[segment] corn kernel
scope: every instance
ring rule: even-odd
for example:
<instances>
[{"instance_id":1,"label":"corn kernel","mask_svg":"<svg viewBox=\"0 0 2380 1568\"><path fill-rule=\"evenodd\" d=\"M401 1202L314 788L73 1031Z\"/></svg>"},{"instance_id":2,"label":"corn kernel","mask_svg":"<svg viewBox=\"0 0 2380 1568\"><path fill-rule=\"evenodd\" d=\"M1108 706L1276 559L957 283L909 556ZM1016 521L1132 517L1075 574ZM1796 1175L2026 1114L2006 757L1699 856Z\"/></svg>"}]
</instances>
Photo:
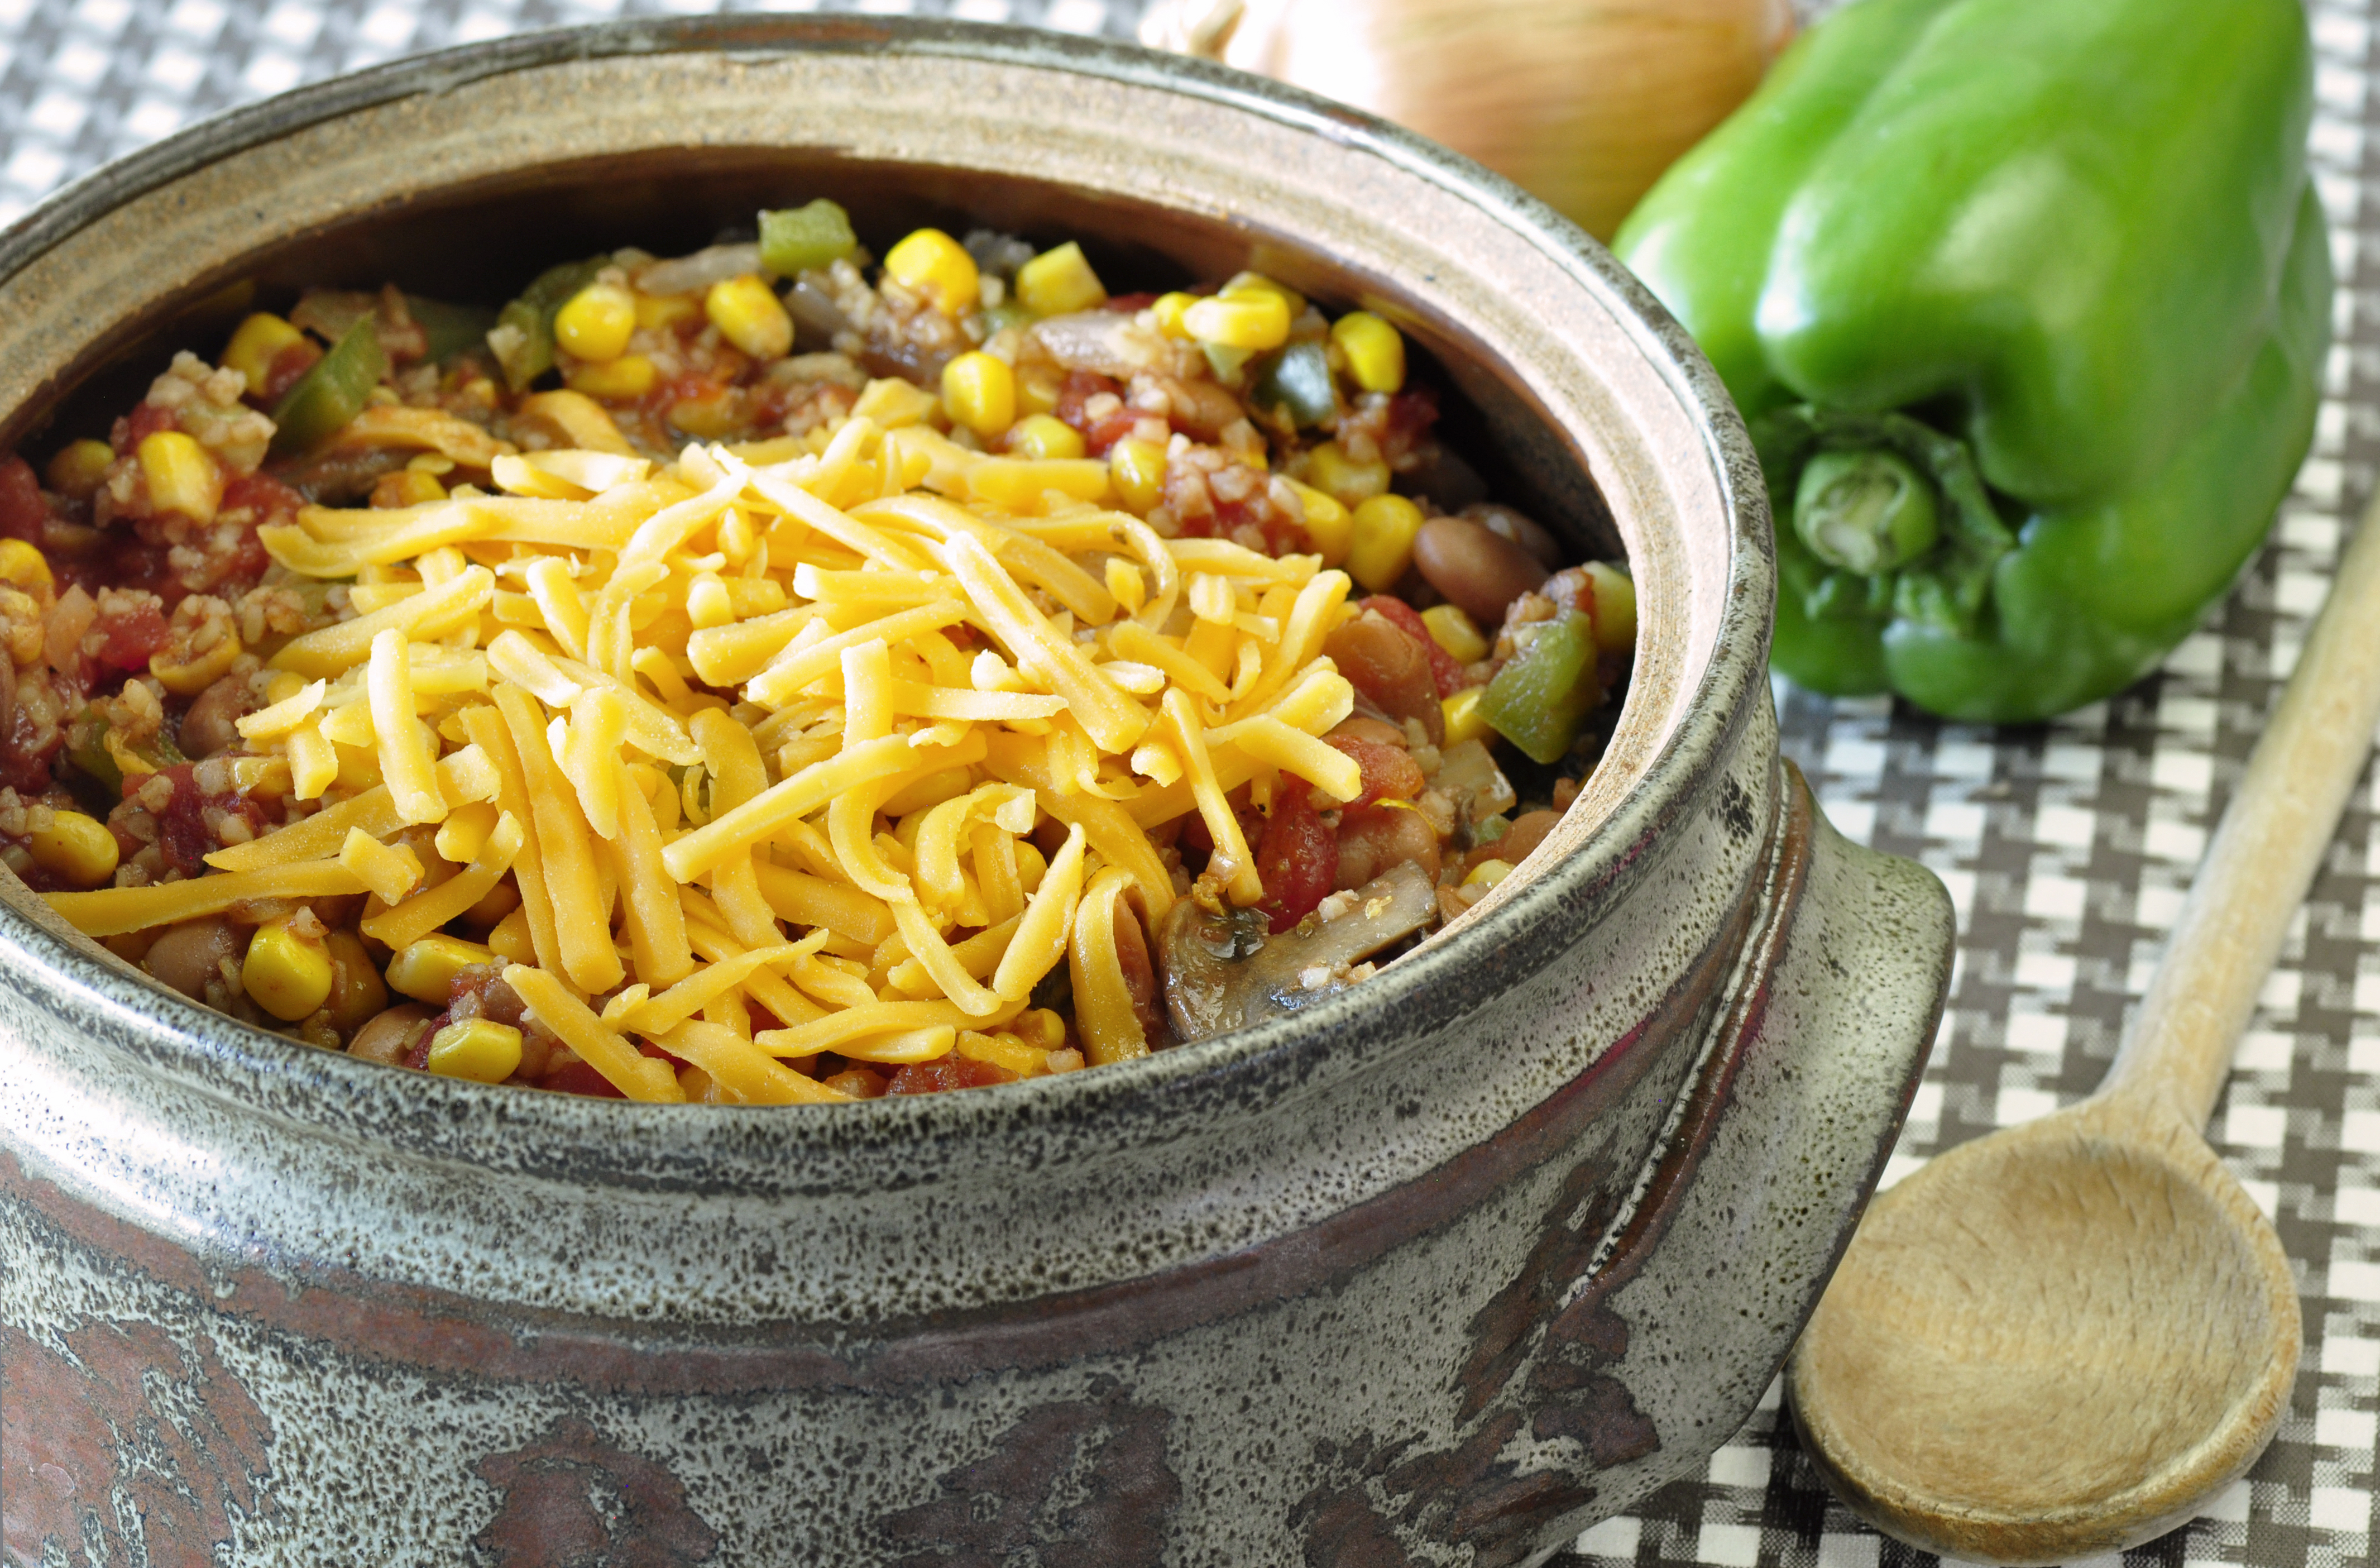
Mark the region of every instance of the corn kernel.
<instances>
[{"instance_id":1,"label":"corn kernel","mask_svg":"<svg viewBox=\"0 0 2380 1568\"><path fill-rule=\"evenodd\" d=\"M884 259L883 271L909 287L926 295L947 315L960 316L974 309L980 296L980 279L976 262L957 241L937 228L917 229L892 247Z\"/></svg>"},{"instance_id":2,"label":"corn kernel","mask_svg":"<svg viewBox=\"0 0 2380 1568\"><path fill-rule=\"evenodd\" d=\"M1344 563L1352 541L1353 525L1351 513L1330 495L1297 480L1287 480L1304 507L1305 532L1317 553L1320 555L1326 567L1335 567Z\"/></svg>"},{"instance_id":3,"label":"corn kernel","mask_svg":"<svg viewBox=\"0 0 2380 1568\"><path fill-rule=\"evenodd\" d=\"M89 499L103 483L115 454L106 442L86 439L74 442L53 456L44 472L50 489L77 500Z\"/></svg>"},{"instance_id":4,"label":"corn kernel","mask_svg":"<svg viewBox=\"0 0 2380 1568\"><path fill-rule=\"evenodd\" d=\"M1062 374L1049 365L1039 365L1017 374L1017 411L1020 416L1053 413L1063 393Z\"/></svg>"},{"instance_id":5,"label":"corn kernel","mask_svg":"<svg viewBox=\"0 0 2380 1568\"><path fill-rule=\"evenodd\" d=\"M1014 1030L1019 1039L1049 1050L1056 1049L1065 1043L1065 1026L1060 1015L1049 1008L1036 1008L1026 1012L1016 1020Z\"/></svg>"},{"instance_id":6,"label":"corn kernel","mask_svg":"<svg viewBox=\"0 0 2380 1568\"><path fill-rule=\"evenodd\" d=\"M944 407L953 421L988 439L1005 431L1015 420L1017 395L1016 377L1008 363L978 350L955 357L945 366L941 382Z\"/></svg>"},{"instance_id":7,"label":"corn kernel","mask_svg":"<svg viewBox=\"0 0 2380 1568\"><path fill-rule=\"evenodd\" d=\"M658 370L650 359L642 355L624 355L602 364L581 364L571 367L564 376L569 389L593 398L615 402L634 401L650 394L658 382Z\"/></svg>"},{"instance_id":8,"label":"corn kernel","mask_svg":"<svg viewBox=\"0 0 2380 1568\"><path fill-rule=\"evenodd\" d=\"M1179 338L1187 338L1191 335L1184 319L1188 309L1197 302L1197 297L1181 291L1174 291L1160 296L1150 307L1160 329L1168 335Z\"/></svg>"},{"instance_id":9,"label":"corn kernel","mask_svg":"<svg viewBox=\"0 0 2380 1568\"><path fill-rule=\"evenodd\" d=\"M236 632L226 627L216 640L204 650L192 654L176 638L152 655L150 672L176 696L195 696L226 674L244 650Z\"/></svg>"},{"instance_id":10,"label":"corn kernel","mask_svg":"<svg viewBox=\"0 0 2380 1568\"><path fill-rule=\"evenodd\" d=\"M200 525L212 523L220 504L224 481L220 468L197 440L178 431L160 431L142 438L137 452L154 509L161 512L178 512Z\"/></svg>"},{"instance_id":11,"label":"corn kernel","mask_svg":"<svg viewBox=\"0 0 2380 1568\"><path fill-rule=\"evenodd\" d=\"M1348 457L1338 443L1330 441L1307 452L1305 480L1350 509L1387 491L1390 475L1385 460L1360 464Z\"/></svg>"},{"instance_id":12,"label":"corn kernel","mask_svg":"<svg viewBox=\"0 0 2380 1568\"><path fill-rule=\"evenodd\" d=\"M1143 517L1161 501L1168 465L1167 450L1156 443L1129 438L1116 442L1110 449L1110 462L1113 486L1129 511Z\"/></svg>"},{"instance_id":13,"label":"corn kernel","mask_svg":"<svg viewBox=\"0 0 2380 1568\"><path fill-rule=\"evenodd\" d=\"M1228 298L1269 294L1281 299L1292 321L1304 312L1306 305L1305 296L1263 273L1244 270L1227 281L1218 292L1219 296Z\"/></svg>"},{"instance_id":14,"label":"corn kernel","mask_svg":"<svg viewBox=\"0 0 2380 1568\"><path fill-rule=\"evenodd\" d=\"M792 320L770 286L756 274L745 274L712 284L704 299L706 316L733 346L758 359L778 359L790 352L795 333Z\"/></svg>"},{"instance_id":15,"label":"corn kernel","mask_svg":"<svg viewBox=\"0 0 2380 1568\"><path fill-rule=\"evenodd\" d=\"M21 540L0 540L0 579L38 598L55 590L55 579L46 560L36 547Z\"/></svg>"},{"instance_id":16,"label":"corn kernel","mask_svg":"<svg viewBox=\"0 0 2380 1568\"><path fill-rule=\"evenodd\" d=\"M60 810L53 813L51 827L31 833L28 846L35 864L62 884L72 889L91 889L104 885L112 879L120 857L115 834L102 822L81 812Z\"/></svg>"},{"instance_id":17,"label":"corn kernel","mask_svg":"<svg viewBox=\"0 0 2380 1568\"><path fill-rule=\"evenodd\" d=\"M1490 645L1475 621L1459 606L1447 604L1433 607L1421 613L1421 617L1434 641L1459 663L1469 664L1485 658L1489 650Z\"/></svg>"},{"instance_id":18,"label":"corn kernel","mask_svg":"<svg viewBox=\"0 0 2380 1568\"><path fill-rule=\"evenodd\" d=\"M1365 501L1354 509L1347 570L1360 585L1373 591L1385 591L1404 575L1412 564L1414 542L1423 520L1417 505L1404 497L1383 493Z\"/></svg>"},{"instance_id":19,"label":"corn kernel","mask_svg":"<svg viewBox=\"0 0 2380 1568\"><path fill-rule=\"evenodd\" d=\"M249 997L267 1012L287 1023L304 1019L323 1006L334 978L332 959L322 941L299 936L292 928L292 916L260 924L250 939L242 969L243 986Z\"/></svg>"},{"instance_id":20,"label":"corn kernel","mask_svg":"<svg viewBox=\"0 0 2380 1568\"><path fill-rule=\"evenodd\" d=\"M614 283L596 282L581 289L559 309L552 322L556 346L582 361L600 362L613 360L625 353L638 322L635 299L627 289Z\"/></svg>"},{"instance_id":21,"label":"corn kernel","mask_svg":"<svg viewBox=\"0 0 2380 1568\"><path fill-rule=\"evenodd\" d=\"M424 1064L431 1073L489 1084L502 1083L519 1068L524 1037L518 1028L481 1016L446 1025L431 1038Z\"/></svg>"},{"instance_id":22,"label":"corn kernel","mask_svg":"<svg viewBox=\"0 0 2380 1568\"><path fill-rule=\"evenodd\" d=\"M1015 285L1017 301L1038 317L1056 316L1091 310L1105 302L1109 295L1076 242L1072 241L1037 256L1019 269Z\"/></svg>"},{"instance_id":23,"label":"corn kernel","mask_svg":"<svg viewBox=\"0 0 2380 1568\"><path fill-rule=\"evenodd\" d=\"M491 948L443 934L434 934L420 938L398 952L392 959L385 975L389 988L415 1000L442 1007L448 1002L452 979L465 967L492 964L495 957Z\"/></svg>"},{"instance_id":24,"label":"corn kernel","mask_svg":"<svg viewBox=\"0 0 2380 1568\"><path fill-rule=\"evenodd\" d=\"M1487 743L1491 734L1491 728L1479 711L1480 703L1486 690L1485 687L1471 687L1456 692L1443 699L1441 704L1446 747L1451 748L1468 740L1476 740Z\"/></svg>"},{"instance_id":25,"label":"corn kernel","mask_svg":"<svg viewBox=\"0 0 2380 1568\"><path fill-rule=\"evenodd\" d=\"M650 331L672 329L702 315L702 305L688 293L662 296L637 294L634 302L636 323L639 329Z\"/></svg>"},{"instance_id":26,"label":"corn kernel","mask_svg":"<svg viewBox=\"0 0 2380 1568\"><path fill-rule=\"evenodd\" d=\"M250 395L261 395L267 388L272 366L285 349L306 341L303 334L289 322L274 314L259 312L247 317L235 331L221 358L221 365L243 374Z\"/></svg>"},{"instance_id":27,"label":"corn kernel","mask_svg":"<svg viewBox=\"0 0 2380 1568\"><path fill-rule=\"evenodd\" d=\"M1233 296L1220 296L1196 301L1184 312L1184 325L1189 335L1198 342L1220 348L1257 352L1278 347L1287 341L1292 317L1285 301L1278 293L1252 291Z\"/></svg>"},{"instance_id":28,"label":"corn kernel","mask_svg":"<svg viewBox=\"0 0 2380 1568\"><path fill-rule=\"evenodd\" d=\"M1012 454L1029 460L1076 459L1084 457L1087 448L1081 433L1050 415L1034 414L1018 422L1009 435L1008 448Z\"/></svg>"},{"instance_id":29,"label":"corn kernel","mask_svg":"<svg viewBox=\"0 0 2380 1568\"><path fill-rule=\"evenodd\" d=\"M1402 389L1405 372L1404 346L1399 332L1384 319L1366 311L1353 311L1332 324L1330 335L1345 357L1349 372L1359 387L1370 393L1393 394Z\"/></svg>"},{"instance_id":30,"label":"corn kernel","mask_svg":"<svg viewBox=\"0 0 2380 1568\"><path fill-rule=\"evenodd\" d=\"M1474 867L1464 878L1462 885L1467 887L1491 888L1509 876L1514 869L1512 863L1498 858L1489 858Z\"/></svg>"},{"instance_id":31,"label":"corn kernel","mask_svg":"<svg viewBox=\"0 0 2380 1568\"><path fill-rule=\"evenodd\" d=\"M1636 637L1637 606L1633 580L1606 563L1591 562L1586 566L1595 594L1593 617L1597 651L1608 654L1626 654L1633 651Z\"/></svg>"}]
</instances>

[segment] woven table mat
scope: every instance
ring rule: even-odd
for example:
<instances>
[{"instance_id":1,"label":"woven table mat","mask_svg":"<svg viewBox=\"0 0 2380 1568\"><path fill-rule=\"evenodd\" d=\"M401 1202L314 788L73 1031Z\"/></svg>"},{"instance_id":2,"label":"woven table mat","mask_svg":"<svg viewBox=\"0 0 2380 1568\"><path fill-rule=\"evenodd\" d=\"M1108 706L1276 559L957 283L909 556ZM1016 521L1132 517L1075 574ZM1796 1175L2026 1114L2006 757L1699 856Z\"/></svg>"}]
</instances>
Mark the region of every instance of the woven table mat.
<instances>
[{"instance_id":1,"label":"woven table mat","mask_svg":"<svg viewBox=\"0 0 2380 1568\"><path fill-rule=\"evenodd\" d=\"M2320 57L2313 153L2341 283L2316 446L2250 576L2157 675L2116 699L2035 729L1949 725L1882 699L1829 702L1779 684L1785 745L1846 835L1929 865L1951 889L1961 933L1950 1006L1888 1182L1955 1143L2079 1100L2100 1080L2212 828L2294 657L2380 462L2380 211L2367 152L2374 68L2373 0L2324 0L2311 7ZM2216 1146L2276 1223L2300 1274L2307 1342L2290 1413L2264 1460L2190 1526L2124 1556L2130 1563L2351 1564L2370 1557L2380 1382L2380 783L2366 775L2286 946L2210 1130ZM0 225L73 176L230 104L426 48L626 14L814 7L503 0L330 5L297 0L0 0ZM1796 1443L1775 1391L1705 1473L1587 1532L1571 1562L1870 1568L1936 1561L1869 1532L1831 1500ZM1141 0L868 0L818 8L941 14L1129 38Z\"/></svg>"}]
</instances>

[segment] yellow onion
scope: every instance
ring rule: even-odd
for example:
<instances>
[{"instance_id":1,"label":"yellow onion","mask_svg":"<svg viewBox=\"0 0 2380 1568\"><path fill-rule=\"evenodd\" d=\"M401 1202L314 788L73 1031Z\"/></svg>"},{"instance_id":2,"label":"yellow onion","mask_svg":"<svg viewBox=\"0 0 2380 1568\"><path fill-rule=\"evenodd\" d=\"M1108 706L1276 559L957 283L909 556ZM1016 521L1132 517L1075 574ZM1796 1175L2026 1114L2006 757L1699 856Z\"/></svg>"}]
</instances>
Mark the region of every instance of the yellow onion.
<instances>
[{"instance_id":1,"label":"yellow onion","mask_svg":"<svg viewBox=\"0 0 2380 1568\"><path fill-rule=\"evenodd\" d=\"M1603 239L1666 168L1747 97L1793 30L1789 0L1159 0L1143 20L1142 42L1258 72L1372 112L1463 152L1522 185Z\"/></svg>"}]
</instances>

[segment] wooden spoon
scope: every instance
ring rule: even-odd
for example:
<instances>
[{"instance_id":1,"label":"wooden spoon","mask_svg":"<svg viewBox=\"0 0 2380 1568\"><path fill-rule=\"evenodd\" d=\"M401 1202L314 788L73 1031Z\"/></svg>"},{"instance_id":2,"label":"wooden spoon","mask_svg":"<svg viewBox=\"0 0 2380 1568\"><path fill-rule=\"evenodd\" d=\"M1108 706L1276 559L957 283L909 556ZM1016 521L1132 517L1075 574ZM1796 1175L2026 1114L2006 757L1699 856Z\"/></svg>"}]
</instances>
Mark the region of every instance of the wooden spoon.
<instances>
[{"instance_id":1,"label":"wooden spoon","mask_svg":"<svg viewBox=\"0 0 2380 1568\"><path fill-rule=\"evenodd\" d=\"M1805 1445L1846 1505L1888 1535L1949 1557L1999 1563L2048 1563L2133 1545L2180 1526L2262 1453L2285 1411L2301 1352L2301 1317L2291 1270L2275 1230L2202 1137L2240 1033L2372 747L2380 710L2380 504L2352 541L2303 652L2215 836L2131 1033L2098 1094L2074 1107L1952 1149L1876 1198L1789 1363L1789 1397Z\"/></svg>"}]
</instances>

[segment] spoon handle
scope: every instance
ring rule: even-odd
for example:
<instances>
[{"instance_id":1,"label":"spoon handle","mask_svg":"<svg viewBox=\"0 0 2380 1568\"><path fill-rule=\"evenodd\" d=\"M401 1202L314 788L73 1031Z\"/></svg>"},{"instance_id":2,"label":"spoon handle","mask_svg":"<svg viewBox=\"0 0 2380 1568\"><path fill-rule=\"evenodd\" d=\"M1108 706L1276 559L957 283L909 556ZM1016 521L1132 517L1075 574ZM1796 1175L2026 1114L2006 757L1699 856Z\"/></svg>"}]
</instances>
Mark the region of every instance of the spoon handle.
<instances>
[{"instance_id":1,"label":"spoon handle","mask_svg":"<svg viewBox=\"0 0 2380 1568\"><path fill-rule=\"evenodd\" d=\"M2205 855L2135 1020L2100 1092L2112 1108L2170 1109L2193 1128L2204 1126L2223 1086L2232 1056L2292 918L2310 887L2346 801L2374 747L2374 723L2380 721L2380 499L2375 499L2341 558L2325 602Z\"/></svg>"}]
</instances>

